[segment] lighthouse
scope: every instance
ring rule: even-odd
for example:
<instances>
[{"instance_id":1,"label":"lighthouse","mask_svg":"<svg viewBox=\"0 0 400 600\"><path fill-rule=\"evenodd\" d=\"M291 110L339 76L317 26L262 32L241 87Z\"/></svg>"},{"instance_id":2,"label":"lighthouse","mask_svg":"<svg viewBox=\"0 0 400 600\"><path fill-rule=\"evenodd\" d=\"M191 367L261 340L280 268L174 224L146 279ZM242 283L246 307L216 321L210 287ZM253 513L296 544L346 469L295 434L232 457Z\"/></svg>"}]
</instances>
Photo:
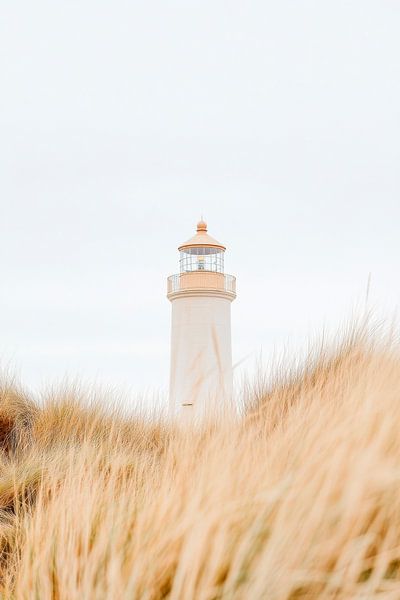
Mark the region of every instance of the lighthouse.
<instances>
[{"instance_id":1,"label":"lighthouse","mask_svg":"<svg viewBox=\"0 0 400 600\"><path fill-rule=\"evenodd\" d=\"M209 235L206 223L202 220L198 223L196 234L178 248L180 255L180 273L168 277L168 298L172 304L170 398L171 414L178 417L183 416L197 419L210 418L221 415L232 402L232 386L231 303L236 297L236 280L234 276L225 274L224 267L225 246Z\"/></svg>"}]
</instances>

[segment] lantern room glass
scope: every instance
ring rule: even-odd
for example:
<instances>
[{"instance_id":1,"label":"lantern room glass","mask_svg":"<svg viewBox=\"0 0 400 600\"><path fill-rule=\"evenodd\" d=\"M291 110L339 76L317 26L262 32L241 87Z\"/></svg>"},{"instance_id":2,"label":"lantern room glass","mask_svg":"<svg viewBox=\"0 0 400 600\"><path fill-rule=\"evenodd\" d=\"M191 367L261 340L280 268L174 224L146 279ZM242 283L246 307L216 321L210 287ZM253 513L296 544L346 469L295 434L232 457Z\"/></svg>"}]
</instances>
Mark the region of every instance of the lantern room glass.
<instances>
[{"instance_id":1,"label":"lantern room glass","mask_svg":"<svg viewBox=\"0 0 400 600\"><path fill-rule=\"evenodd\" d=\"M191 248L188 248L180 252L180 272L183 273L198 271L206 271L211 272L224 273L224 251L221 249L210 247L195 247Z\"/></svg>"}]
</instances>

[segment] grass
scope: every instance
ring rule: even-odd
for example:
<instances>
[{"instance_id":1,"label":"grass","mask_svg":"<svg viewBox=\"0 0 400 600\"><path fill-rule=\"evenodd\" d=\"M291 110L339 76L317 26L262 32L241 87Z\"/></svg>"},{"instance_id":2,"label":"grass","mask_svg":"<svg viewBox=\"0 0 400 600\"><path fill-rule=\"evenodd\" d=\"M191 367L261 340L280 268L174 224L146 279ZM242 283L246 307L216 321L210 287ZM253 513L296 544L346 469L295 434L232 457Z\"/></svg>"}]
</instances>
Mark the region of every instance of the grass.
<instances>
[{"instance_id":1,"label":"grass","mask_svg":"<svg viewBox=\"0 0 400 600\"><path fill-rule=\"evenodd\" d=\"M189 600L355 598L399 599L400 593L400 355L395 342L371 340L370 335L351 334L334 350L318 347L301 368L280 369L272 383L260 376L255 385L244 390L245 408L239 418L227 417L226 422L195 427L172 424L156 416L127 416L103 403L90 402L81 392L61 392L38 406L13 384L0 388L0 597L6 599L68 600L97 599Z\"/></svg>"}]
</instances>

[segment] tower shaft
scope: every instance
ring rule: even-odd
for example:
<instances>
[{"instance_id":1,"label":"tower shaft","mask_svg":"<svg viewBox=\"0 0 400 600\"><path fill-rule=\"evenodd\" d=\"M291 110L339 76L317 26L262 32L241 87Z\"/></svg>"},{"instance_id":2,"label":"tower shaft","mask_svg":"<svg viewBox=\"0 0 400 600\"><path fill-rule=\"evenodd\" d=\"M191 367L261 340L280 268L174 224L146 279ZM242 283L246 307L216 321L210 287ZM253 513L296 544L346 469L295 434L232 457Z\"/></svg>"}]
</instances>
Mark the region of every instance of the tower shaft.
<instances>
[{"instance_id":1,"label":"tower shaft","mask_svg":"<svg viewBox=\"0 0 400 600\"><path fill-rule=\"evenodd\" d=\"M231 310L231 298L210 294L176 297L172 302L171 360L170 403L171 412L178 415L182 410L192 413L195 417L211 416L220 411L227 405L232 394Z\"/></svg>"}]
</instances>

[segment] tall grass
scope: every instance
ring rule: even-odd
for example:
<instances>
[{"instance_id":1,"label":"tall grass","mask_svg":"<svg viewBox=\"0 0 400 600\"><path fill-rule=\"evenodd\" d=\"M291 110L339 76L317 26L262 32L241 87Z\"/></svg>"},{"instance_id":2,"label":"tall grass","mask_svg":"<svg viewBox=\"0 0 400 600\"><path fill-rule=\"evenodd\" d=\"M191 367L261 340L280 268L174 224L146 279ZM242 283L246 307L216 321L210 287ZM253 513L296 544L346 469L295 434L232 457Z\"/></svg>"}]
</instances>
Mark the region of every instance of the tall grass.
<instances>
[{"instance_id":1,"label":"tall grass","mask_svg":"<svg viewBox=\"0 0 400 600\"><path fill-rule=\"evenodd\" d=\"M272 384L260 378L246 393L246 409L239 419L196 427L175 425L159 418L128 417L65 392L38 406L13 385L0 389L0 592L2 598L79 600L86 599L169 599L173 600L351 598L400 598L400 356L394 343L372 343L366 335L351 335L333 352L320 347L301 369L281 369Z\"/></svg>"}]
</instances>

